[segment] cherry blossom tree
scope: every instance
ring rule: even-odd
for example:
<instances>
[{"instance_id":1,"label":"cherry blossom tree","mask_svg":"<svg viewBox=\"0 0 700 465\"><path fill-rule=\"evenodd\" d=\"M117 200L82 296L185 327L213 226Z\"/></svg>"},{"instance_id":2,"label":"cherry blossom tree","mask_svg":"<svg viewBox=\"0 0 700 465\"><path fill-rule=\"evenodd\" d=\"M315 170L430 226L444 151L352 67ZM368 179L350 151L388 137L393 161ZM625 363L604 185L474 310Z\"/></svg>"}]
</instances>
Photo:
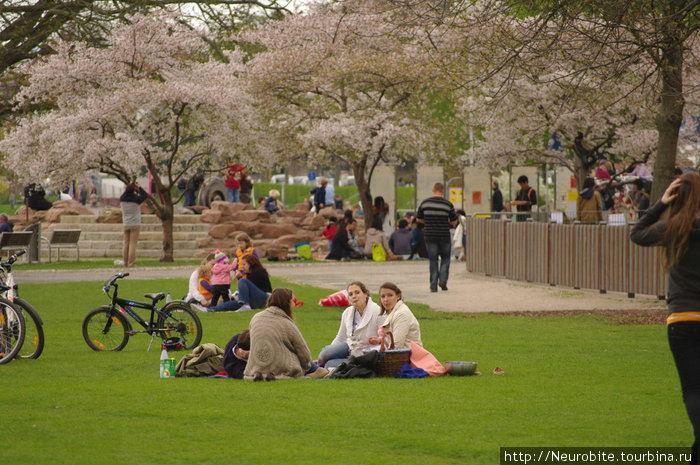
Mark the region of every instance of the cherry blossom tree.
<instances>
[{"instance_id":1,"label":"cherry blossom tree","mask_svg":"<svg viewBox=\"0 0 700 465\"><path fill-rule=\"evenodd\" d=\"M99 170L127 183L145 170L151 173L158 195L147 200L163 224L163 242L162 261L172 261L173 257L173 187L181 177L192 174L205 163L216 163L221 155L249 147L251 108L249 99L238 76L243 70L241 55L234 53L227 53L228 63L206 61L206 47L200 34L182 25L174 15L163 13L130 17L130 24L116 27L108 37L108 47L96 48L81 42L64 41L56 45L56 53L27 67L28 84L19 95L18 102L46 102L51 110L22 117L0 144L0 150L7 154L6 165L25 179L33 179L49 176L58 182L71 180Z\"/></svg>"},{"instance_id":2,"label":"cherry blossom tree","mask_svg":"<svg viewBox=\"0 0 700 465\"><path fill-rule=\"evenodd\" d=\"M634 67L642 61L649 67L637 75L638 81L627 83L633 88L650 88L658 100L655 106L654 125L657 135L652 198L658 198L672 178L677 156L679 135L684 120L689 122L685 106L691 106L697 91L697 80L689 80L697 65L695 49L700 22L700 2L696 0L663 0L652 2L632 2L625 0L573 0L564 2L544 0L487 0L446 2L430 0L388 0L396 10L397 24L419 25L429 32L426 48L437 52L449 78L464 85L478 86L485 80L500 77L500 81L491 89L498 89L498 95L510 92L524 74L532 74L527 68L541 57L552 56L552 51L564 56L571 67L561 75L566 81L575 76L585 83L591 73L597 76L607 72L610 80L627 67ZM599 106L595 114L606 113L607 109ZM616 102L608 100L600 103L608 104Z\"/></svg>"},{"instance_id":3,"label":"cherry blossom tree","mask_svg":"<svg viewBox=\"0 0 700 465\"><path fill-rule=\"evenodd\" d=\"M264 47L264 51L254 56L248 66L248 77L251 88L264 112L273 117L270 129L293 141L291 145L301 142L307 161L324 166L332 154L352 168L368 226L373 220L370 184L374 169L381 161L395 161L403 158L434 157L444 154L445 150L436 134L436 125L426 114L428 102L428 85L433 71L417 47L393 34L394 26L375 8L365 8L362 3L341 2L337 4L315 6L308 14L289 17L282 21L267 24L258 30L239 35L236 39ZM294 157L300 153L281 154Z\"/></svg>"}]
</instances>

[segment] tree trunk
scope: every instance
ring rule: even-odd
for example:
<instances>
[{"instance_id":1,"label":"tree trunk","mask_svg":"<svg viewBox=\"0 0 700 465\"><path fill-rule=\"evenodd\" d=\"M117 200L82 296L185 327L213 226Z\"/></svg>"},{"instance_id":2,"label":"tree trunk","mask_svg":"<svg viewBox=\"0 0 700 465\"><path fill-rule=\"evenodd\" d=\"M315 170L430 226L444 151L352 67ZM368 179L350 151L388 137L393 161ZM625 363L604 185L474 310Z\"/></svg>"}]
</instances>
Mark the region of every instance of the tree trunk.
<instances>
[{"instance_id":1,"label":"tree trunk","mask_svg":"<svg viewBox=\"0 0 700 465\"><path fill-rule=\"evenodd\" d=\"M363 210L365 226L365 231L370 227L374 218L372 196L370 190L369 181L366 177L366 160L362 160L364 161L351 163L355 180Z\"/></svg>"},{"instance_id":2,"label":"tree trunk","mask_svg":"<svg viewBox=\"0 0 700 465\"><path fill-rule=\"evenodd\" d=\"M653 203L660 199L666 188L673 179L676 160L679 130L682 122L684 105L682 72L683 62L683 47L681 42L670 36L667 45L662 51L663 52L661 68L662 88L659 110L656 116L656 123L658 134L657 156L654 165L654 178L651 195L651 202Z\"/></svg>"},{"instance_id":3,"label":"tree trunk","mask_svg":"<svg viewBox=\"0 0 700 465\"><path fill-rule=\"evenodd\" d=\"M162 223L163 235L162 243L163 247L160 260L162 262L174 262L174 256L173 232L174 216L174 209L170 192L168 191L163 194L163 204L161 208L161 214L160 218Z\"/></svg>"}]
</instances>

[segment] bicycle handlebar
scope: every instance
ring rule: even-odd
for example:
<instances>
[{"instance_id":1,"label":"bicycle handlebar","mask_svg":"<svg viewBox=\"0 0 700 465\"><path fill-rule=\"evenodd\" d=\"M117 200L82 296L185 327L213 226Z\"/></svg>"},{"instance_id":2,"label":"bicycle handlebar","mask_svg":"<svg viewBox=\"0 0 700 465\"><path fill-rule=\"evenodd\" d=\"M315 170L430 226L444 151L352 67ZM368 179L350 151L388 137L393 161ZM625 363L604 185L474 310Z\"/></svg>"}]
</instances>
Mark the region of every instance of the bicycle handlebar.
<instances>
[{"instance_id":1,"label":"bicycle handlebar","mask_svg":"<svg viewBox=\"0 0 700 465\"><path fill-rule=\"evenodd\" d=\"M104 285L103 289L103 292L107 293L108 292L110 287L113 286L115 282L119 279L125 278L125 277L129 276L129 273L119 273L110 278L110 280Z\"/></svg>"},{"instance_id":2,"label":"bicycle handlebar","mask_svg":"<svg viewBox=\"0 0 700 465\"><path fill-rule=\"evenodd\" d=\"M0 263L0 267L7 269L10 269L12 264L15 263L18 258L26 253L25 249L20 251L8 257L8 261Z\"/></svg>"}]
</instances>

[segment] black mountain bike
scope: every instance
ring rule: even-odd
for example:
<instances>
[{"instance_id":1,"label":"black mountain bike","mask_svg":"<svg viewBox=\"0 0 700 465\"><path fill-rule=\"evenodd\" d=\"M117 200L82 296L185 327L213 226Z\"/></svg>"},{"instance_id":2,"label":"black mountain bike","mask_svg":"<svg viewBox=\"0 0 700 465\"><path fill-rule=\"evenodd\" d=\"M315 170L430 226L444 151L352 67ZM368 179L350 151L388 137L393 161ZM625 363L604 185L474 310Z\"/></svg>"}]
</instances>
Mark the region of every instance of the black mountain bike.
<instances>
[{"instance_id":1,"label":"black mountain bike","mask_svg":"<svg viewBox=\"0 0 700 465\"><path fill-rule=\"evenodd\" d=\"M35 308L25 300L19 297L18 292L18 287L14 281L12 273L12 266L19 257L23 255L26 251L21 251L9 257L7 261L0 263L0 283L4 284L7 289L0 291L0 295L15 304L22 313L25 325L25 334L24 341L15 357L22 359L36 359L42 354L45 341L43 327L43 321Z\"/></svg>"},{"instance_id":2,"label":"black mountain bike","mask_svg":"<svg viewBox=\"0 0 700 465\"><path fill-rule=\"evenodd\" d=\"M202 325L197 315L186 302L178 301L167 302L160 308L156 307L157 303L165 297L165 293L148 293L143 296L152 300L152 304L125 299L118 297L116 280L127 277L130 273L119 273L111 278L102 289L111 299L110 305L100 307L88 313L83 322L82 329L83 337L90 348L96 351L118 351L123 349L128 342L130 336L139 333L151 334L151 344L157 335L164 340L170 338L181 338L181 344L186 349L192 349L200 343L202 336ZM136 313L135 309L145 309L150 311L150 319L146 320ZM129 316L145 329L134 331L127 316ZM110 297L109 292L113 286L115 290Z\"/></svg>"}]
</instances>

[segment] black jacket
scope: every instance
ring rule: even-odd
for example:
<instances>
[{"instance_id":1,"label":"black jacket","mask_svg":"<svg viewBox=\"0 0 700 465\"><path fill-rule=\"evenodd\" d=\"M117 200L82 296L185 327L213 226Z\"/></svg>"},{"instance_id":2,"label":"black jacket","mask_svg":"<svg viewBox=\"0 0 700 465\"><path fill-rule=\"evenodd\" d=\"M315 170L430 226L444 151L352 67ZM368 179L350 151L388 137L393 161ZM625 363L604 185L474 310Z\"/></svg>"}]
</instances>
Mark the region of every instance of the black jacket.
<instances>
[{"instance_id":1,"label":"black jacket","mask_svg":"<svg viewBox=\"0 0 700 465\"><path fill-rule=\"evenodd\" d=\"M700 311L700 221L696 220L689 239L687 251L677 263L670 267L668 281L668 294L667 299L669 313L679 312ZM642 246L652 246L657 245L667 247L664 237L664 232L666 228L666 222L658 220L667 207L660 201L651 207L633 228L631 232L631 240L635 243Z\"/></svg>"}]
</instances>

